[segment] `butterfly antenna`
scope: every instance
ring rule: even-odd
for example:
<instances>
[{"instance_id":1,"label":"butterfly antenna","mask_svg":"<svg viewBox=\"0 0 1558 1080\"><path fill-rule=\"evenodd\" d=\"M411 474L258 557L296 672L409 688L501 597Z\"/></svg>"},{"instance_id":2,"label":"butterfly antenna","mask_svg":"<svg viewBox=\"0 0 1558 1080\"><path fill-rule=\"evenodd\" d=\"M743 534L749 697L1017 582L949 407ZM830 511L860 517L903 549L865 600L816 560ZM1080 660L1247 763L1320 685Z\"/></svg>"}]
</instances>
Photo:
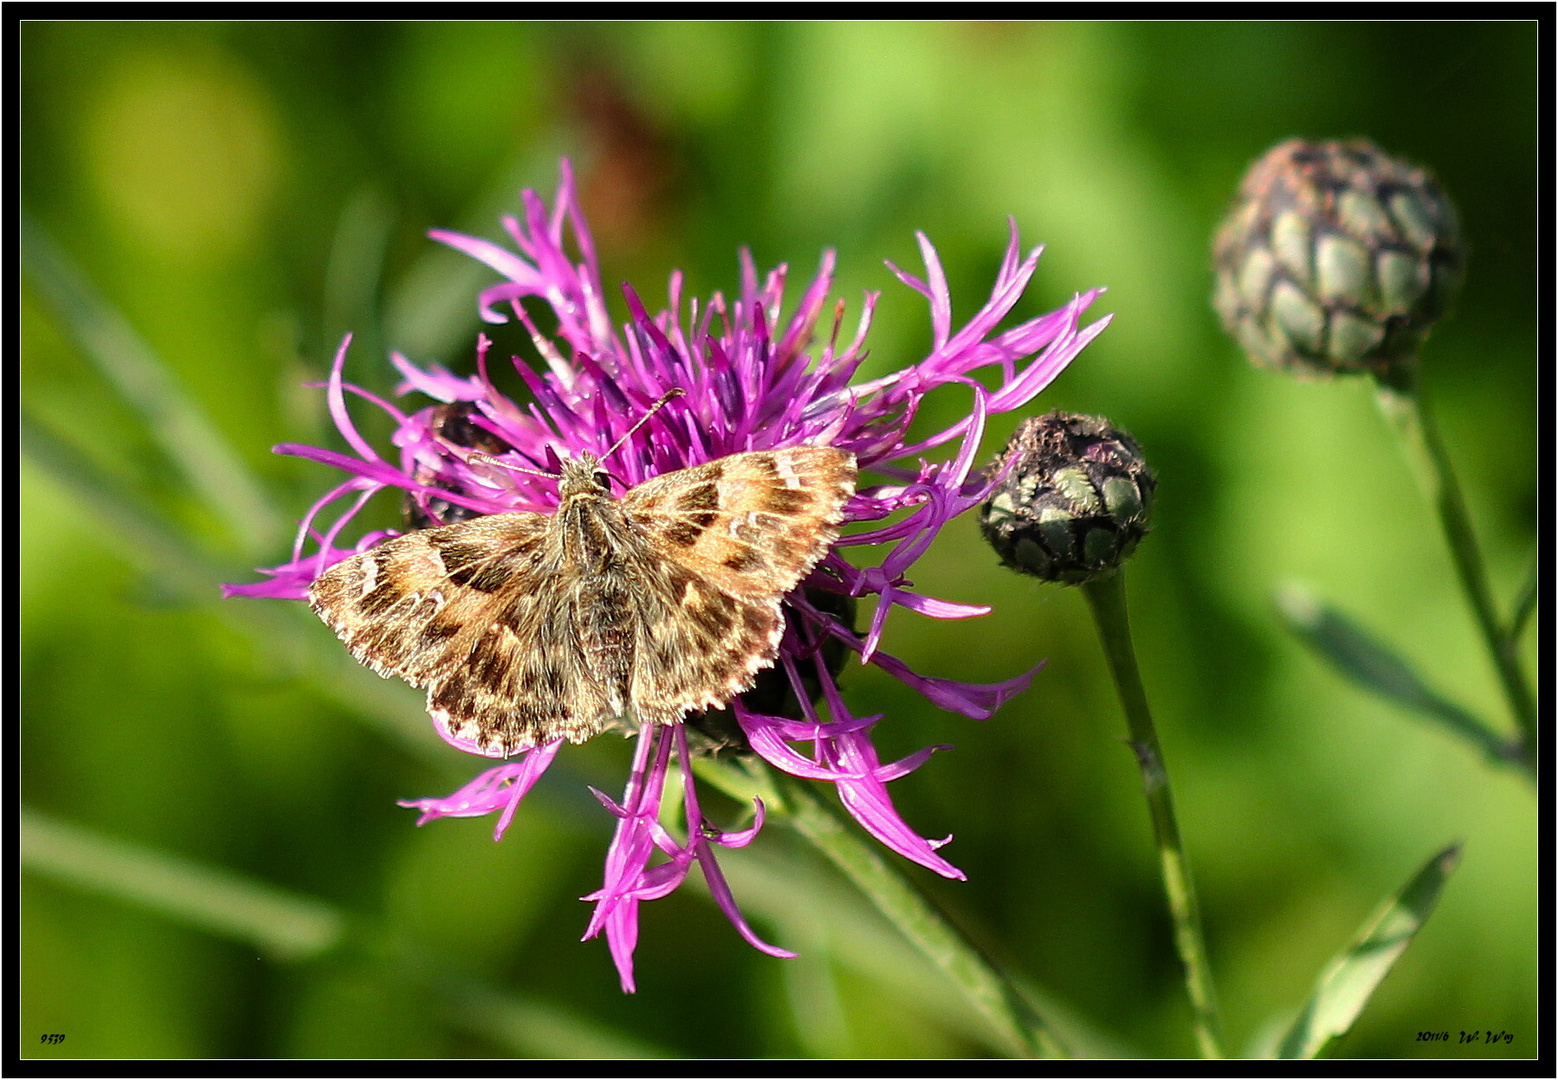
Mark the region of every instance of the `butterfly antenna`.
<instances>
[{"instance_id":1,"label":"butterfly antenna","mask_svg":"<svg viewBox=\"0 0 1558 1080\"><path fill-rule=\"evenodd\" d=\"M604 453L600 457L603 461L619 448L662 407L675 397L683 396L686 391L681 388L673 388L656 401L639 420ZM545 477L558 477L558 473L532 469L513 464L479 451L471 451L465 455L464 460L468 463L477 463L499 467L511 471Z\"/></svg>"},{"instance_id":2,"label":"butterfly antenna","mask_svg":"<svg viewBox=\"0 0 1558 1080\"><path fill-rule=\"evenodd\" d=\"M544 477L555 478L561 474L551 472L532 469L503 461L488 454L478 451L471 451L465 456L464 460L467 464L474 463L499 467L506 470Z\"/></svg>"},{"instance_id":3,"label":"butterfly antenna","mask_svg":"<svg viewBox=\"0 0 1558 1080\"><path fill-rule=\"evenodd\" d=\"M657 400L638 421L633 424L601 457L602 462L608 459L614 452L630 439L633 434L646 423L664 406L675 397L683 396L686 391L681 388L672 388Z\"/></svg>"}]
</instances>

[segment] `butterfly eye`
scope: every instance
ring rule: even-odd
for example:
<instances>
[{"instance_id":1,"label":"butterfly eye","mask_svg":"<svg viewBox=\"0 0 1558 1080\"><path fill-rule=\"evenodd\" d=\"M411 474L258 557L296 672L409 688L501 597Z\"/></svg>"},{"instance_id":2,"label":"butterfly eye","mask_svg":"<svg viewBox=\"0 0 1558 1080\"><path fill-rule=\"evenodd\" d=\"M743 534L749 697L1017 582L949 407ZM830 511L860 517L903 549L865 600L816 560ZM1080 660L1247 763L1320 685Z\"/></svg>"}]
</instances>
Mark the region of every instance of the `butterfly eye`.
<instances>
[{"instance_id":1,"label":"butterfly eye","mask_svg":"<svg viewBox=\"0 0 1558 1080\"><path fill-rule=\"evenodd\" d=\"M596 470L593 476L593 480L597 486L603 489L609 489L610 483L610 476L605 470Z\"/></svg>"}]
</instances>

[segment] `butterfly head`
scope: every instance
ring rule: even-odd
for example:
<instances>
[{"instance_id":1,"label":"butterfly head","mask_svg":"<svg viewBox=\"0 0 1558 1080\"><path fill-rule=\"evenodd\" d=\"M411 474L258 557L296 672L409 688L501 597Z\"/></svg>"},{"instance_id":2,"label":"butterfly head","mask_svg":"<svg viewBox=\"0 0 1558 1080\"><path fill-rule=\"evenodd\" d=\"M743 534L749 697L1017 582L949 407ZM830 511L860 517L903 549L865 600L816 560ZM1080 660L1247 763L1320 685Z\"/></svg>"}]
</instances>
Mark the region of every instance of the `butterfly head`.
<instances>
[{"instance_id":1,"label":"butterfly head","mask_svg":"<svg viewBox=\"0 0 1558 1080\"><path fill-rule=\"evenodd\" d=\"M590 497L610 496L611 477L602 465L600 459L590 453L582 453L574 457L561 461L561 478L559 482L559 500L560 505L580 496Z\"/></svg>"}]
</instances>

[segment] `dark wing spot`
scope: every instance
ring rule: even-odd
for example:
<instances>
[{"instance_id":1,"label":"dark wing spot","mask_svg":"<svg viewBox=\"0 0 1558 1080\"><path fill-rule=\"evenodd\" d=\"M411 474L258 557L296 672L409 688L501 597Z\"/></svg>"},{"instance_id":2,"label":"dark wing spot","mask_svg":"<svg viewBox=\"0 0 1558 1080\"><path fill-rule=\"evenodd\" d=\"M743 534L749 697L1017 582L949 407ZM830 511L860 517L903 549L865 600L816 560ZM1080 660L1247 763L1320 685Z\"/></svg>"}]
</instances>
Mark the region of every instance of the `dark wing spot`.
<instances>
[{"instance_id":1,"label":"dark wing spot","mask_svg":"<svg viewBox=\"0 0 1558 1080\"><path fill-rule=\"evenodd\" d=\"M514 568L499 559L485 562L472 564L449 574L449 579L457 585L468 586L478 591L492 593L502 588L513 576Z\"/></svg>"},{"instance_id":2,"label":"dark wing spot","mask_svg":"<svg viewBox=\"0 0 1558 1080\"><path fill-rule=\"evenodd\" d=\"M495 625L501 625L518 634L532 607L532 598L522 594L515 596L507 608L498 615L495 621Z\"/></svg>"},{"instance_id":3,"label":"dark wing spot","mask_svg":"<svg viewBox=\"0 0 1558 1080\"><path fill-rule=\"evenodd\" d=\"M362 614L371 617L380 616L395 606L406 593L402 586L393 576L382 572L380 579L375 585L361 600L360 607Z\"/></svg>"},{"instance_id":4,"label":"dark wing spot","mask_svg":"<svg viewBox=\"0 0 1558 1080\"><path fill-rule=\"evenodd\" d=\"M677 499L676 509L682 512L718 510L719 506L718 489L714 483L704 483L683 492Z\"/></svg>"},{"instance_id":5,"label":"dark wing spot","mask_svg":"<svg viewBox=\"0 0 1558 1080\"><path fill-rule=\"evenodd\" d=\"M771 550L778 561L784 564L799 563L803 552L802 546L792 541L787 537L780 535L772 538L770 545Z\"/></svg>"},{"instance_id":6,"label":"dark wing spot","mask_svg":"<svg viewBox=\"0 0 1558 1080\"><path fill-rule=\"evenodd\" d=\"M514 725L510 722L496 719L488 714L477 718L478 730L476 742L483 751L489 751L500 746L506 749L522 745L514 730Z\"/></svg>"},{"instance_id":7,"label":"dark wing spot","mask_svg":"<svg viewBox=\"0 0 1558 1080\"><path fill-rule=\"evenodd\" d=\"M770 512L782 514L794 514L810 506L813 501L811 493L802 489L777 488L770 490L765 508Z\"/></svg>"},{"instance_id":8,"label":"dark wing spot","mask_svg":"<svg viewBox=\"0 0 1558 1080\"><path fill-rule=\"evenodd\" d=\"M733 624L732 605L723 595L705 593L696 604L689 604L685 610L687 616L692 622L705 636L716 640L728 633Z\"/></svg>"},{"instance_id":9,"label":"dark wing spot","mask_svg":"<svg viewBox=\"0 0 1558 1080\"><path fill-rule=\"evenodd\" d=\"M454 541L436 545L451 582L487 593L496 592L504 587L516 573L534 564L538 545L534 542L516 544L496 554L490 545Z\"/></svg>"},{"instance_id":10,"label":"dark wing spot","mask_svg":"<svg viewBox=\"0 0 1558 1080\"><path fill-rule=\"evenodd\" d=\"M710 511L706 511L689 515L689 520L701 530L706 529L718 519L718 514Z\"/></svg>"},{"instance_id":11,"label":"dark wing spot","mask_svg":"<svg viewBox=\"0 0 1558 1080\"><path fill-rule=\"evenodd\" d=\"M665 567L666 579L668 586L666 594L673 604L681 605L695 579L693 574L675 563L667 563Z\"/></svg>"},{"instance_id":12,"label":"dark wing spot","mask_svg":"<svg viewBox=\"0 0 1558 1080\"><path fill-rule=\"evenodd\" d=\"M696 525L682 520L666 529L664 535L669 542L684 547L690 547L695 544L704 531L704 526Z\"/></svg>"},{"instance_id":13,"label":"dark wing spot","mask_svg":"<svg viewBox=\"0 0 1558 1080\"><path fill-rule=\"evenodd\" d=\"M724 475L725 469L720 460L717 459L684 471L689 482L714 482Z\"/></svg>"},{"instance_id":14,"label":"dark wing spot","mask_svg":"<svg viewBox=\"0 0 1558 1080\"><path fill-rule=\"evenodd\" d=\"M567 679L565 673L558 665L548 664L541 673L541 681L545 686L550 696L559 702L559 711L566 715L566 710L561 704L565 699L565 691L567 687Z\"/></svg>"},{"instance_id":15,"label":"dark wing spot","mask_svg":"<svg viewBox=\"0 0 1558 1080\"><path fill-rule=\"evenodd\" d=\"M744 460L747 466L760 473L766 478L775 478L779 475L776 463L772 455L752 453Z\"/></svg>"},{"instance_id":16,"label":"dark wing spot","mask_svg":"<svg viewBox=\"0 0 1558 1080\"><path fill-rule=\"evenodd\" d=\"M750 633L755 635L769 632L773 624L773 618L771 612L767 609L749 604L742 606L742 618L745 629Z\"/></svg>"},{"instance_id":17,"label":"dark wing spot","mask_svg":"<svg viewBox=\"0 0 1558 1080\"><path fill-rule=\"evenodd\" d=\"M460 629L459 625L437 619L433 619L424 626L419 635L416 647L418 651L434 649L458 633Z\"/></svg>"},{"instance_id":18,"label":"dark wing spot","mask_svg":"<svg viewBox=\"0 0 1558 1080\"><path fill-rule=\"evenodd\" d=\"M461 673L455 672L438 685L432 700L433 705L450 713L456 719L466 714L464 708L455 708L464 704L467 694L465 679Z\"/></svg>"},{"instance_id":19,"label":"dark wing spot","mask_svg":"<svg viewBox=\"0 0 1558 1080\"><path fill-rule=\"evenodd\" d=\"M724 566L738 572L745 573L761 569L766 565L766 560L750 547L742 547L727 557L722 561Z\"/></svg>"},{"instance_id":20,"label":"dark wing spot","mask_svg":"<svg viewBox=\"0 0 1558 1080\"><path fill-rule=\"evenodd\" d=\"M468 668L471 678L477 683L496 693L502 690L505 677L510 667L508 655L498 647L496 641L490 637L480 642L470 658Z\"/></svg>"},{"instance_id":21,"label":"dark wing spot","mask_svg":"<svg viewBox=\"0 0 1558 1080\"><path fill-rule=\"evenodd\" d=\"M482 560L491 551L488 547L478 544L451 541L443 543L435 543L436 549L447 571L452 574Z\"/></svg>"}]
</instances>

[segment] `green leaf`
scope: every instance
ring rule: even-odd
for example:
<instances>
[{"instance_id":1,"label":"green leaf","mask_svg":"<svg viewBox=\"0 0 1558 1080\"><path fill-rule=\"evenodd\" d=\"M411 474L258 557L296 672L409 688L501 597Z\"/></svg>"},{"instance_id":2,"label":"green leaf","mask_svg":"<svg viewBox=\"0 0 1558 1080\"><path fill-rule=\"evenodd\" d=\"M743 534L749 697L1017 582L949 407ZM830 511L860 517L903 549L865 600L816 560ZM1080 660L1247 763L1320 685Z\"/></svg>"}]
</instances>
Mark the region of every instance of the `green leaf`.
<instances>
[{"instance_id":1,"label":"green leaf","mask_svg":"<svg viewBox=\"0 0 1558 1080\"><path fill-rule=\"evenodd\" d=\"M1279 589L1275 598L1278 610L1290 630L1349 682L1432 720L1477 746L1489 760L1500 765L1525 764L1518 744L1501 736L1482 719L1429 687L1408 662L1337 609L1324 603L1301 586L1290 584Z\"/></svg>"},{"instance_id":2,"label":"green leaf","mask_svg":"<svg viewBox=\"0 0 1558 1080\"><path fill-rule=\"evenodd\" d=\"M1398 894L1386 900L1365 924L1355 941L1326 967L1303 1011L1282 1042L1277 1055L1282 1058L1313 1058L1321 1055L1351 1027L1389 971L1433 911L1444 883L1459 861L1462 845L1457 842L1432 857Z\"/></svg>"}]
</instances>

